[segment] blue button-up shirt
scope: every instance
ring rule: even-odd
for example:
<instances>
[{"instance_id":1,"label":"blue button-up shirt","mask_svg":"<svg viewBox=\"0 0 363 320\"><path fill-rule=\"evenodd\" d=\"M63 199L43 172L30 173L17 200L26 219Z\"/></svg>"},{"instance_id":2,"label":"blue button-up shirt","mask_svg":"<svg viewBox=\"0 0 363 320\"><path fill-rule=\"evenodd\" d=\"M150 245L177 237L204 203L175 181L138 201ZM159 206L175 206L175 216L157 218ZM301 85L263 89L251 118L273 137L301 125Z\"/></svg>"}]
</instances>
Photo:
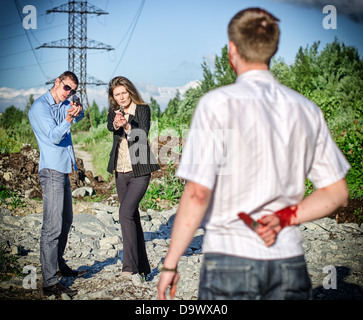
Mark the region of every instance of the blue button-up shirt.
<instances>
[{"instance_id":1,"label":"blue button-up shirt","mask_svg":"<svg viewBox=\"0 0 363 320\"><path fill-rule=\"evenodd\" d=\"M29 111L29 119L38 143L40 152L39 171L44 168L52 169L64 173L72 173L72 164L75 171L77 169L76 162L72 142L70 129L71 125L65 118L67 114L67 110L71 108L70 102L67 100L58 104L56 104L49 90L35 101ZM79 116L74 118L73 123L80 121L85 116L83 111Z\"/></svg>"}]
</instances>

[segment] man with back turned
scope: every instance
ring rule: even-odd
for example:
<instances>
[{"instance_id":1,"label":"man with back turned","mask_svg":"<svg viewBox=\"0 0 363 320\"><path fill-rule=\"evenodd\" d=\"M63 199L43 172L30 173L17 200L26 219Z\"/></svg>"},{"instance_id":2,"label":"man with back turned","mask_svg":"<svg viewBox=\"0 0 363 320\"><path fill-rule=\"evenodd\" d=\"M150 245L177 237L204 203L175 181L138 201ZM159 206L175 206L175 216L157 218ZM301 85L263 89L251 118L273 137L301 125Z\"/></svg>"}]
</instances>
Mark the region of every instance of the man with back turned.
<instances>
[{"instance_id":1,"label":"man with back turned","mask_svg":"<svg viewBox=\"0 0 363 320\"><path fill-rule=\"evenodd\" d=\"M339 207L347 204L348 194L345 178L350 166L332 139L321 111L313 102L276 81L269 70L270 60L277 51L280 33L277 18L261 8L250 8L237 13L228 25L230 64L238 76L235 83L209 92L199 102L194 115L188 138L177 173L179 177L188 180L175 218L169 250L162 265L158 289L160 299L165 299L167 288L171 287L169 296L174 297L179 277L177 265L201 223L205 229L203 248L204 258L200 276L199 299L312 299L311 283L307 271L299 224L327 216ZM316 190L304 199L306 177L315 184Z\"/></svg>"}]
</instances>

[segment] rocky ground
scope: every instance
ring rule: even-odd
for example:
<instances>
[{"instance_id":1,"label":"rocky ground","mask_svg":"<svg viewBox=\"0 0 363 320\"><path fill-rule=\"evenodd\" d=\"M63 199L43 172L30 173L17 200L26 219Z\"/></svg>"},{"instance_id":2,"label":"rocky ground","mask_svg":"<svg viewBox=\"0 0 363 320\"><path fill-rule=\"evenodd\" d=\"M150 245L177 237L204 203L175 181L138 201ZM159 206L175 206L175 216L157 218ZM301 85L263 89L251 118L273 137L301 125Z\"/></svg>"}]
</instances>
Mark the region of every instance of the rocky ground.
<instances>
[{"instance_id":1,"label":"rocky ground","mask_svg":"<svg viewBox=\"0 0 363 320\"><path fill-rule=\"evenodd\" d=\"M157 285L159 277L157 266L167 252L170 239L170 233L177 206L161 212L150 210L140 213L144 231L147 251L152 271L145 279L139 275L121 276L122 262L122 242L117 207L99 203L87 204L82 205L82 213L75 213L65 257L72 268L79 270L87 270L87 274L79 278L62 277L61 281L64 285L78 290L78 294L72 299L79 300L99 299L116 300L152 300L157 298ZM339 224L333 219L326 218L300 225L309 272L313 285L315 299L363 299L363 272L362 268L363 256L363 229L354 223ZM7 281L2 281L0 285L0 299L56 299L43 297L41 290L41 272L39 260L39 240L42 221L42 213L35 213L23 216L14 216L7 209L1 208L0 213L1 242L6 244L10 253L17 256L22 270L25 265L35 267L34 279L37 289L23 289L31 284L31 276L16 276ZM181 277L176 298L186 300L196 299L200 267L203 257L201 250L203 230L199 229L187 251L180 261L179 268ZM60 299L69 299L66 295Z\"/></svg>"},{"instance_id":2,"label":"rocky ground","mask_svg":"<svg viewBox=\"0 0 363 320\"><path fill-rule=\"evenodd\" d=\"M65 255L70 267L79 270L88 270L84 276L77 278L62 277L61 281L65 286L79 290L73 300L157 300L157 285L160 274L156 268L168 250L171 229L177 206L171 207L162 211L149 210L140 213L145 236L146 246L152 272L144 278L139 275L121 276L123 253L123 247L119 221L116 195L112 194L113 186L103 181L102 177L93 177L92 172L84 172L82 162L79 158L80 168L72 179L72 186L76 200L74 206L74 218ZM5 300L21 299L32 300L42 300L57 299L53 296L43 297L41 287L41 271L39 259L39 241L42 222L42 204L34 195L38 193L36 173L36 152L26 147L21 154L0 157L0 185L13 184L18 181L27 195L26 206L13 209L11 204L0 206L0 243L4 252L11 257L16 257L16 263L24 274L16 276L10 271L7 275L9 279L0 282L0 299ZM314 290L314 299L321 300L363 299L363 224L358 226L358 213L362 214L362 202L353 201L348 208L339 211L330 217L300 225L308 268ZM193 241L178 265L181 277L178 287L176 299L183 300L192 300L197 298L199 272L203 256L201 249L203 230L199 228ZM88 192L108 195L104 201L92 203L80 200ZM0 271L1 275L6 275L7 270L4 264ZM63 295L60 299L68 300L69 296ZM33 166L28 163L34 158ZM25 272L28 267L30 273Z\"/></svg>"}]
</instances>

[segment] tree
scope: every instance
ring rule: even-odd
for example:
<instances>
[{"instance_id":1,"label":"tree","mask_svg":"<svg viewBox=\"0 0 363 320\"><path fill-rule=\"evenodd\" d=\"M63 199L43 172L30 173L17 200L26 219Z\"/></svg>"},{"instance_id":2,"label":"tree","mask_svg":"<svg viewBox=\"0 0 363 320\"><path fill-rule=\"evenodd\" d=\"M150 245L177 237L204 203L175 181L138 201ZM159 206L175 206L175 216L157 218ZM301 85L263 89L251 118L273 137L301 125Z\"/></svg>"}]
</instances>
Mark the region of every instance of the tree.
<instances>
[{"instance_id":1,"label":"tree","mask_svg":"<svg viewBox=\"0 0 363 320\"><path fill-rule=\"evenodd\" d=\"M316 88L316 79L319 74L317 60L317 54L318 50L319 42L314 42L311 47L307 46L304 50L301 46L296 55L294 64L291 67L293 78L292 77L291 87L296 90L303 94L308 92Z\"/></svg>"},{"instance_id":2,"label":"tree","mask_svg":"<svg viewBox=\"0 0 363 320\"><path fill-rule=\"evenodd\" d=\"M11 106L7 108L3 114L0 119L0 126L6 129L15 127L21 123L23 119L24 115L23 111L17 108L13 105L11 105Z\"/></svg>"},{"instance_id":3,"label":"tree","mask_svg":"<svg viewBox=\"0 0 363 320\"><path fill-rule=\"evenodd\" d=\"M280 83L292 88L293 87L292 82L292 74L290 66L287 65L283 58L274 58L273 56L271 66L271 71L275 77L275 78L279 80Z\"/></svg>"},{"instance_id":4,"label":"tree","mask_svg":"<svg viewBox=\"0 0 363 320\"><path fill-rule=\"evenodd\" d=\"M34 99L33 94L30 94L29 98L24 111L25 115L28 116L28 113L31 107L35 100Z\"/></svg>"},{"instance_id":5,"label":"tree","mask_svg":"<svg viewBox=\"0 0 363 320\"><path fill-rule=\"evenodd\" d=\"M346 46L336 38L332 43L328 44L319 52L319 42L315 42L312 46L304 48L300 47L293 64L289 67L282 59L274 60L271 71L280 82L301 93L316 103L320 108L324 115L333 138L351 165L351 169L348 173L347 180L351 197L358 197L363 195L362 157L363 139L363 95L362 91L363 83L363 61L360 57L356 48L351 46Z\"/></svg>"},{"instance_id":6,"label":"tree","mask_svg":"<svg viewBox=\"0 0 363 320\"><path fill-rule=\"evenodd\" d=\"M201 66L203 70L203 80L201 83L201 88L203 93L205 93L215 88L216 86L215 81L215 77L209 66L207 65L206 61L203 61Z\"/></svg>"},{"instance_id":7,"label":"tree","mask_svg":"<svg viewBox=\"0 0 363 320\"><path fill-rule=\"evenodd\" d=\"M177 117L181 124L184 124L188 126L190 125L193 114L199 100L202 97L203 93L203 89L200 87L195 87L197 88L192 88L188 90L185 94L185 98L180 103L177 115Z\"/></svg>"},{"instance_id":8,"label":"tree","mask_svg":"<svg viewBox=\"0 0 363 320\"><path fill-rule=\"evenodd\" d=\"M104 107L101 112L100 124L101 123L106 123L108 118L108 109L105 107Z\"/></svg>"},{"instance_id":9,"label":"tree","mask_svg":"<svg viewBox=\"0 0 363 320\"><path fill-rule=\"evenodd\" d=\"M181 100L180 94L179 90L177 90L176 95L173 99L170 100L163 114L163 117L171 117L175 116L178 112L178 110Z\"/></svg>"},{"instance_id":10,"label":"tree","mask_svg":"<svg viewBox=\"0 0 363 320\"><path fill-rule=\"evenodd\" d=\"M235 73L231 67L229 61L228 46L226 45L222 48L221 52L221 56L220 57L216 56L215 65L215 72L216 86L218 87L234 83L236 79L236 75Z\"/></svg>"},{"instance_id":11,"label":"tree","mask_svg":"<svg viewBox=\"0 0 363 320\"><path fill-rule=\"evenodd\" d=\"M152 96L150 99L150 106L149 104L151 111L151 119L154 120L155 120L160 117L161 113L160 106L157 102Z\"/></svg>"},{"instance_id":12,"label":"tree","mask_svg":"<svg viewBox=\"0 0 363 320\"><path fill-rule=\"evenodd\" d=\"M101 114L99 110L99 108L96 102L94 100L92 104L89 108L89 116L91 119L90 124L91 122L92 126L96 127L100 124L101 120Z\"/></svg>"}]
</instances>

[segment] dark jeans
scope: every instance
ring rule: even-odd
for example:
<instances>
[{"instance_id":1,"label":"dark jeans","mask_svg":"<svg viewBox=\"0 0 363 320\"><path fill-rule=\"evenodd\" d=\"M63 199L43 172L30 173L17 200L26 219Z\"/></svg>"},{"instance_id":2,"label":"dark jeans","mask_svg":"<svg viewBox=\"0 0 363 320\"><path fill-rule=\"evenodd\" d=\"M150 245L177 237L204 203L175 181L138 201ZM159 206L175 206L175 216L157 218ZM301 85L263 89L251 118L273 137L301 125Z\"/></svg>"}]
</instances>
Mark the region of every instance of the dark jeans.
<instances>
[{"instance_id":1,"label":"dark jeans","mask_svg":"<svg viewBox=\"0 0 363 320\"><path fill-rule=\"evenodd\" d=\"M304 256L300 256L286 259L276 260L256 260L227 255L206 253L204 257L204 261L201 270L199 292L199 299L204 300L257 300L261 299L266 300L288 300L297 299L301 300L312 299L312 290Z\"/></svg>"},{"instance_id":2,"label":"dark jeans","mask_svg":"<svg viewBox=\"0 0 363 320\"><path fill-rule=\"evenodd\" d=\"M144 236L140 220L139 209L139 203L142 199L148 187L151 175L142 176L135 178L133 172L123 173L116 172L116 187L120 204L119 213L119 217L121 228L123 244L123 271L137 273L142 273L146 274L150 273L150 267L147 256L145 245Z\"/></svg>"},{"instance_id":3,"label":"dark jeans","mask_svg":"<svg viewBox=\"0 0 363 320\"><path fill-rule=\"evenodd\" d=\"M43 193L43 222L40 241L40 259L42 267L43 287L51 286L58 282L57 272L58 268L61 270L65 267L65 263L63 256L73 218L72 203L72 193L68 174L61 173L57 171L49 169L42 169L39 173L39 178Z\"/></svg>"}]
</instances>

